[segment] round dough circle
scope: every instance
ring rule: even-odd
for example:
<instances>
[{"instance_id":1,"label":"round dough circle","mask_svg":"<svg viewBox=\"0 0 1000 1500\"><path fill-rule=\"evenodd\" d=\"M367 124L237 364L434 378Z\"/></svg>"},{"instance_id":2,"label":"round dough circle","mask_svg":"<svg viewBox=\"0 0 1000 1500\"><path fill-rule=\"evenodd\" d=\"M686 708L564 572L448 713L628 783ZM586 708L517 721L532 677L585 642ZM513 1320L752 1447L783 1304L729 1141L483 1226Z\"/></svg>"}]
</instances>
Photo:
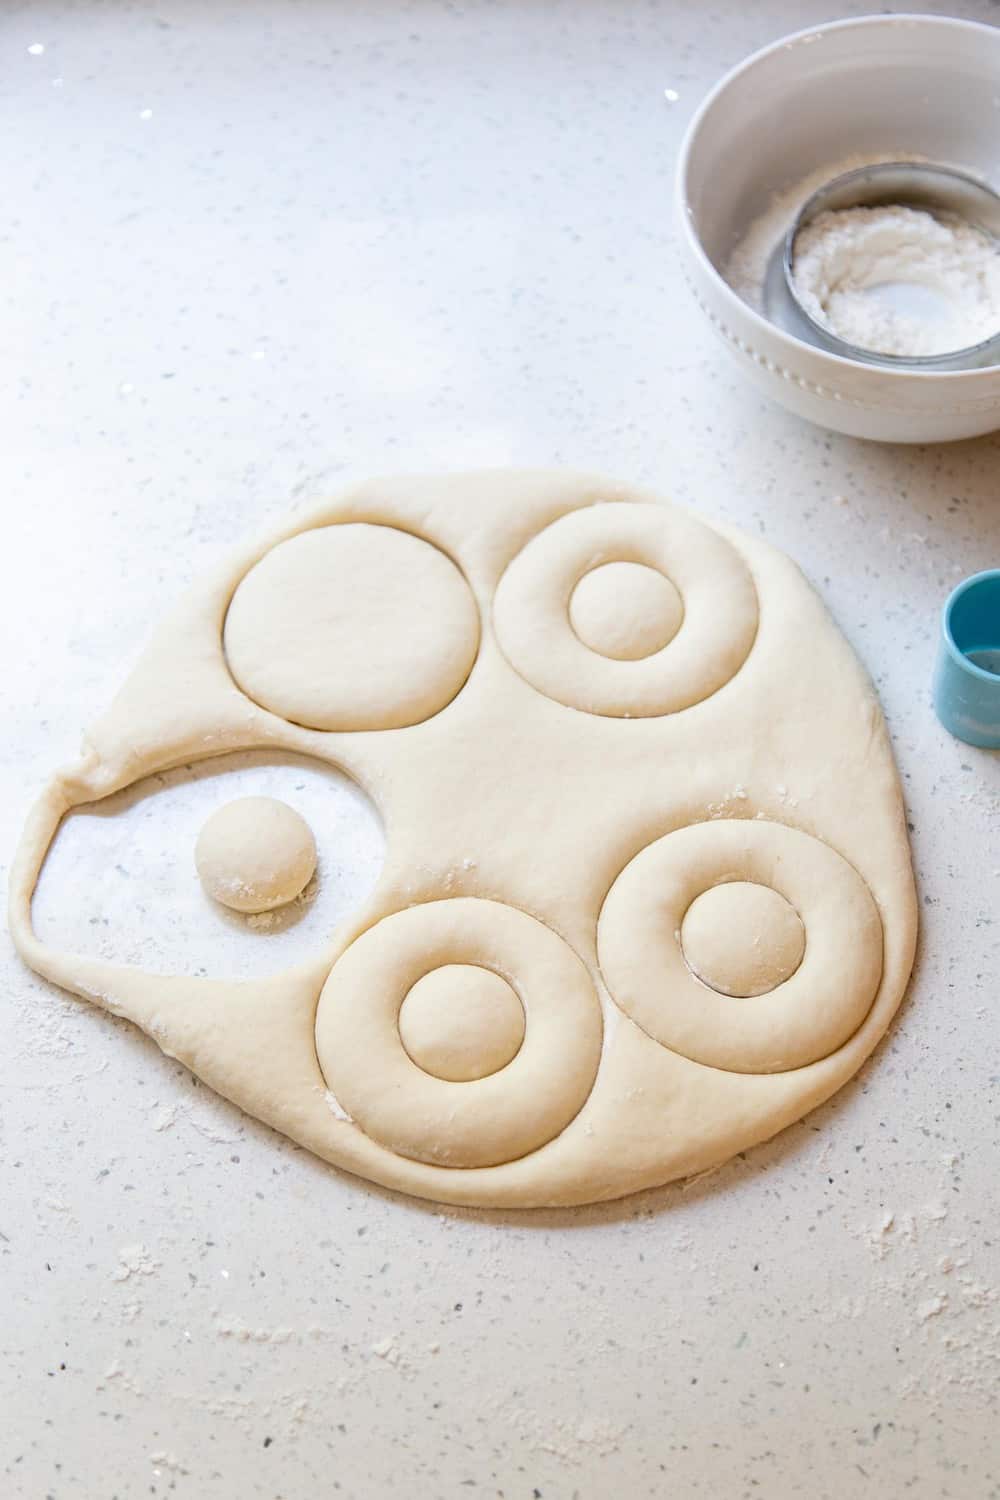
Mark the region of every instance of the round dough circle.
<instances>
[{"instance_id":1,"label":"round dough circle","mask_svg":"<svg viewBox=\"0 0 1000 1500\"><path fill-rule=\"evenodd\" d=\"M399 1015L399 1032L406 1052L422 1070L438 1078L456 1082L470 1082L498 1072L512 1061L522 1044L525 1032L525 1013L519 997L507 981L489 969L469 964L448 964L425 975L406 994Z\"/></svg>"},{"instance_id":2,"label":"round dough circle","mask_svg":"<svg viewBox=\"0 0 1000 1500\"><path fill-rule=\"evenodd\" d=\"M289 903L302 892L315 871L317 856L313 832L299 813L282 801L268 797L244 797L222 805L207 819L198 837L195 850L195 866L207 895L230 909L246 913L261 913Z\"/></svg>"},{"instance_id":3,"label":"round dough circle","mask_svg":"<svg viewBox=\"0 0 1000 1500\"><path fill-rule=\"evenodd\" d=\"M754 882L732 881L716 886L696 897L685 913L680 930L680 942L686 963L698 979L713 989L730 997L749 998L767 993L791 977L801 963L805 950L805 929L794 907L775 890Z\"/></svg>"},{"instance_id":4,"label":"round dough circle","mask_svg":"<svg viewBox=\"0 0 1000 1500\"><path fill-rule=\"evenodd\" d=\"M391 525L344 523L309 529L276 545L246 574L234 592L225 621L224 642L229 668L239 688L258 704L286 720L319 730L372 730L409 726L435 715L457 695L473 666L479 643L479 614L468 584L453 562L433 545Z\"/></svg>"},{"instance_id":5,"label":"round dough circle","mask_svg":"<svg viewBox=\"0 0 1000 1500\"><path fill-rule=\"evenodd\" d=\"M516 672L543 694L574 709L611 717L655 717L677 712L707 698L731 679L743 664L755 639L758 620L757 596L750 573L737 551L722 536L683 512L646 503L605 502L567 513L535 536L512 561L498 583L494 604L494 624L500 647ZM604 564L626 562L642 565L670 580L682 601L683 620L675 635L653 654L636 659L615 659L591 649L576 633L570 615L572 597L583 576Z\"/></svg>"},{"instance_id":6,"label":"round dough circle","mask_svg":"<svg viewBox=\"0 0 1000 1500\"><path fill-rule=\"evenodd\" d=\"M574 588L569 605L570 622L578 638L593 651L614 660L639 660L659 651L674 637L683 619L683 605L675 586L661 573L647 566L630 562L615 562L601 565L584 574Z\"/></svg>"},{"instance_id":7,"label":"round dough circle","mask_svg":"<svg viewBox=\"0 0 1000 1500\"><path fill-rule=\"evenodd\" d=\"M883 943L880 917L868 887L854 868L823 841L785 825L756 819L714 820L682 828L648 845L623 869L605 899L598 922L598 954L605 981L614 1001L655 1040L694 1061L735 1072L770 1073L802 1067L833 1052L853 1034L872 1006L882 975ZM772 888L794 906L805 928L805 956L792 976L769 992L746 1002L729 998L700 982L686 963L680 939L683 917L696 898L713 887L731 881L748 881Z\"/></svg>"},{"instance_id":8,"label":"round dough circle","mask_svg":"<svg viewBox=\"0 0 1000 1500\"><path fill-rule=\"evenodd\" d=\"M382 920L359 937L338 960L322 989L316 1018L316 1050L327 1086L367 1135L405 1157L453 1167L489 1166L512 1161L542 1146L562 1131L584 1104L596 1076L604 1033L600 1003L586 967L566 943L546 926L518 909L480 898L453 898L407 908ZM402 1044L398 1022L404 999L422 976L449 965L475 965L501 975L518 994L526 1017L524 1040L514 1059L499 1071L468 1083L432 1077L414 1062Z\"/></svg>"}]
</instances>

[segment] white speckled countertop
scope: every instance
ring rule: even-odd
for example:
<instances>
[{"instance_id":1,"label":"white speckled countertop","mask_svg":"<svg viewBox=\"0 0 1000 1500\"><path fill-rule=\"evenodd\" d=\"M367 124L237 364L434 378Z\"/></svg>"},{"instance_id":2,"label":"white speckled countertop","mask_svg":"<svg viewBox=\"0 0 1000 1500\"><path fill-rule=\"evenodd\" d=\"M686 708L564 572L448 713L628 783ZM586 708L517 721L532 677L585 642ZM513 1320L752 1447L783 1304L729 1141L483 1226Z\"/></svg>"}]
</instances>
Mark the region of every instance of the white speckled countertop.
<instances>
[{"instance_id":1,"label":"white speckled countertop","mask_svg":"<svg viewBox=\"0 0 1000 1500\"><path fill-rule=\"evenodd\" d=\"M2 835L9 856L28 800L116 687L145 634L191 578L292 503L373 471L559 461L649 483L779 542L803 564L869 666L883 697L905 781L925 921L916 977L895 1028L859 1079L800 1125L705 1180L599 1210L512 1215L443 1211L378 1192L326 1167L218 1101L134 1030L52 990L3 949L0 1493L12 1500L231 1500L642 1497L981 1500L1000 1494L996 1412L1000 1354L997 1097L1000 1078L1000 757L953 742L933 720L927 693L938 602L961 575L1000 561L1000 439L906 451L831 437L766 405L745 387L688 302L670 246L669 203L675 148L692 109L718 74L754 47L830 11L821 0L719 5L639 0L500 4L199 0L96 4L9 4L0 24L0 130L5 214L0 247L4 696ZM955 1L953 13L998 20L996 5Z\"/></svg>"}]
</instances>

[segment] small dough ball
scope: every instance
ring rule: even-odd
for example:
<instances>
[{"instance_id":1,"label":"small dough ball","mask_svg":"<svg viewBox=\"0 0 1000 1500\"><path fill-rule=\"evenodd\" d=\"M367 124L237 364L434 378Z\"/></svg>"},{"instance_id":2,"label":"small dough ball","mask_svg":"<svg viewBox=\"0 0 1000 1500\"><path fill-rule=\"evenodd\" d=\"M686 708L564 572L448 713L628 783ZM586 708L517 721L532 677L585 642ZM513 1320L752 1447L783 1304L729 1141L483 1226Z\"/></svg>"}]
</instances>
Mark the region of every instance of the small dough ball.
<instances>
[{"instance_id":1,"label":"small dough ball","mask_svg":"<svg viewBox=\"0 0 1000 1500\"><path fill-rule=\"evenodd\" d=\"M801 964L805 949L805 930L801 918L789 902L774 889L752 882L734 881L716 886L696 898L685 913L680 932L681 947L689 968L702 982L718 992L734 997L745 998L766 994L791 977Z\"/></svg>"},{"instance_id":2,"label":"small dough ball","mask_svg":"<svg viewBox=\"0 0 1000 1500\"><path fill-rule=\"evenodd\" d=\"M249 797L232 800L215 811L205 823L198 838L195 851L196 868L206 893L224 906L243 913L261 913L287 904L302 892L315 872L317 856L314 835L301 815L284 802L268 797Z\"/></svg>"},{"instance_id":3,"label":"small dough ball","mask_svg":"<svg viewBox=\"0 0 1000 1500\"><path fill-rule=\"evenodd\" d=\"M683 603L676 587L664 574L649 566L630 562L613 562L596 567L585 573L574 588L569 605L570 622L577 637L595 653L617 660L641 660L660 650L674 637L683 620Z\"/></svg>"},{"instance_id":4,"label":"small dough ball","mask_svg":"<svg viewBox=\"0 0 1000 1500\"><path fill-rule=\"evenodd\" d=\"M404 1048L418 1066L435 1077L454 1082L469 1082L491 1075L510 1063L521 1047L525 1033L525 1015L522 1002L509 983L493 971L473 964L448 964L431 971L415 983L404 998L397 1023Z\"/></svg>"}]
</instances>

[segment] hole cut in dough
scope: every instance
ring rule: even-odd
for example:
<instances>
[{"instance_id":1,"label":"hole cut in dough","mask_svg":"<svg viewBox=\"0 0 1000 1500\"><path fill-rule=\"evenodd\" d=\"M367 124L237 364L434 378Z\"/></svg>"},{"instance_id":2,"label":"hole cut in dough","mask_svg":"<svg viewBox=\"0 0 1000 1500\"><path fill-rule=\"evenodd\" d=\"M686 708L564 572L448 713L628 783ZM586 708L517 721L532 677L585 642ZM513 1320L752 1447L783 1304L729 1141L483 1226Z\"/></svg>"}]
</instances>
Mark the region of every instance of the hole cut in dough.
<instances>
[{"instance_id":1,"label":"hole cut in dough","mask_svg":"<svg viewBox=\"0 0 1000 1500\"><path fill-rule=\"evenodd\" d=\"M195 864L206 894L222 905L239 912L262 913L285 905L302 893L316 870L317 852L312 831L302 816L286 803L271 797L246 797L233 800L218 808L203 826L195 847Z\"/></svg>"},{"instance_id":2,"label":"hole cut in dough","mask_svg":"<svg viewBox=\"0 0 1000 1500\"><path fill-rule=\"evenodd\" d=\"M653 568L633 562L613 562L598 566L584 575L577 584L570 598L570 621L578 638L593 651L614 660L636 660L645 658L662 649L677 633L683 619L684 607L677 589L668 578Z\"/></svg>"},{"instance_id":3,"label":"hole cut in dough","mask_svg":"<svg viewBox=\"0 0 1000 1500\"><path fill-rule=\"evenodd\" d=\"M522 1002L510 983L491 970L471 964L450 964L439 967L418 980L405 996L399 1015L399 1031L405 1050L417 1065L432 1076L456 1082L471 1082L498 1072L513 1060L522 1045L525 1032L525 1016Z\"/></svg>"},{"instance_id":4,"label":"hole cut in dough","mask_svg":"<svg viewBox=\"0 0 1000 1500\"><path fill-rule=\"evenodd\" d=\"M419 723L435 715L457 695L472 668L479 645L479 613L465 577L442 551L408 532L389 526L366 523L347 523L309 529L274 546L241 580L230 603L223 631L229 669L238 686L258 704L286 720L312 729L351 731L392 729Z\"/></svg>"},{"instance_id":5,"label":"hole cut in dough","mask_svg":"<svg viewBox=\"0 0 1000 1500\"><path fill-rule=\"evenodd\" d=\"M271 975L309 961L328 948L331 932L369 899L385 863L385 835L379 810L359 784L332 763L272 748L265 751L238 751L155 774L105 798L76 807L62 821L42 871L32 907L37 930L50 947L156 973L249 980ZM221 806L245 796L266 796L289 803L307 820L317 843L318 875L295 901L261 914L240 913L206 898L192 858L204 822Z\"/></svg>"},{"instance_id":6,"label":"hole cut in dough","mask_svg":"<svg viewBox=\"0 0 1000 1500\"><path fill-rule=\"evenodd\" d=\"M774 889L749 881L733 881L718 885L700 895L689 906L681 924L680 940L685 960L696 977L716 991L732 997L749 998L768 993L793 975L803 960L806 942L804 924L792 905Z\"/></svg>"}]
</instances>

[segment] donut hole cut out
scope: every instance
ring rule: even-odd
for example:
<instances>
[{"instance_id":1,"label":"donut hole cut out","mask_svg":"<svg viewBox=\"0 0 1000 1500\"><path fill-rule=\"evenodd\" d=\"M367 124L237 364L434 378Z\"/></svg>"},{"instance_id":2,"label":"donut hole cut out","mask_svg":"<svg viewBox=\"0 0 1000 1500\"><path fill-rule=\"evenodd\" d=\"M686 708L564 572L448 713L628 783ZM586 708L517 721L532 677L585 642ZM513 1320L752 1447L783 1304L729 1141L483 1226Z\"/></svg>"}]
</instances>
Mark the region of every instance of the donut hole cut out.
<instances>
[{"instance_id":1,"label":"donut hole cut out","mask_svg":"<svg viewBox=\"0 0 1000 1500\"><path fill-rule=\"evenodd\" d=\"M454 1082L470 1082L496 1073L512 1061L523 1043L526 1021L523 1005L515 989L503 977L479 965L457 964L443 966L424 975L405 995L398 1018L400 1036L406 1052L421 1069L435 1077Z\"/></svg>"},{"instance_id":2,"label":"donut hole cut out","mask_svg":"<svg viewBox=\"0 0 1000 1500\"><path fill-rule=\"evenodd\" d=\"M694 975L712 989L735 998L750 998L769 992L791 977L802 962L806 944L804 924L792 904L772 888L748 881L731 881L716 885L695 898L684 914L678 939L686 962Z\"/></svg>"},{"instance_id":3,"label":"donut hole cut out","mask_svg":"<svg viewBox=\"0 0 1000 1500\"><path fill-rule=\"evenodd\" d=\"M316 870L316 849L314 836L306 820L290 804L274 798L256 796L232 799L215 810L202 827L195 846L195 866L207 895L228 909L255 915L286 907L304 892Z\"/></svg>"},{"instance_id":4,"label":"donut hole cut out","mask_svg":"<svg viewBox=\"0 0 1000 1500\"><path fill-rule=\"evenodd\" d=\"M640 660L664 648L676 634L683 620L684 608L678 591L668 578L653 568L630 562L614 562L600 565L584 574L575 586L569 600L570 622L576 635L592 651L615 660Z\"/></svg>"}]
</instances>

